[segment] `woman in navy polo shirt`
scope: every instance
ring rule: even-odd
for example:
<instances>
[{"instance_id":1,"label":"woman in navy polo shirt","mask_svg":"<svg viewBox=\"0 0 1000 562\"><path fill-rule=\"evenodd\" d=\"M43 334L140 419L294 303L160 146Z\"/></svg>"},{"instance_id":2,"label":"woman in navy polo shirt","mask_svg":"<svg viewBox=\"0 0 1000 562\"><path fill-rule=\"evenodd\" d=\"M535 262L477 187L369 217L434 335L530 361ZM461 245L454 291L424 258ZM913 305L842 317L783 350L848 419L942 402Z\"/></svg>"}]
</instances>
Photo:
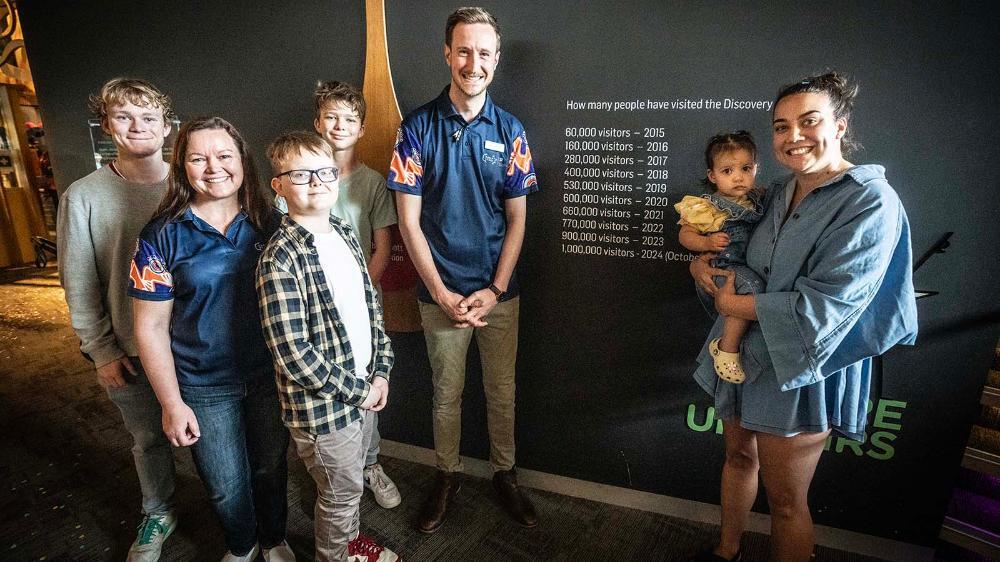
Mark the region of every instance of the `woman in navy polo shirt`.
<instances>
[{"instance_id":1,"label":"woman in navy polo shirt","mask_svg":"<svg viewBox=\"0 0 1000 562\"><path fill-rule=\"evenodd\" d=\"M289 436L281 420L270 357L262 335L254 285L257 257L278 221L260 190L257 171L240 133L228 121L214 117L194 120L181 126L173 155L168 190L154 217L141 233L130 273L129 293L134 299L134 324L140 355L163 411L163 430L174 446L191 446L195 464L223 527L229 552L223 560L252 560L260 547L286 550L287 486L286 450Z\"/></svg>"}]
</instances>

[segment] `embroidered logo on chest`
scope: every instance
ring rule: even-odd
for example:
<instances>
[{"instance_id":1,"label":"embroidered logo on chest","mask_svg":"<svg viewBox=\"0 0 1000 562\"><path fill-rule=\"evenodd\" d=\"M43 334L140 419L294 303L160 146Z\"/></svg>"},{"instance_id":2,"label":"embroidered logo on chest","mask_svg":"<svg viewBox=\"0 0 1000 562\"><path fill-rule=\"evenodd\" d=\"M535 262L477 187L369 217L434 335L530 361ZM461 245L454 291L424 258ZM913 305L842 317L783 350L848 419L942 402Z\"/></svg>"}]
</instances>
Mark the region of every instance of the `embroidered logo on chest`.
<instances>
[{"instance_id":1,"label":"embroidered logo on chest","mask_svg":"<svg viewBox=\"0 0 1000 562\"><path fill-rule=\"evenodd\" d=\"M505 160L500 153L490 152L484 152L482 156L482 160L484 164L500 167L504 166Z\"/></svg>"}]
</instances>

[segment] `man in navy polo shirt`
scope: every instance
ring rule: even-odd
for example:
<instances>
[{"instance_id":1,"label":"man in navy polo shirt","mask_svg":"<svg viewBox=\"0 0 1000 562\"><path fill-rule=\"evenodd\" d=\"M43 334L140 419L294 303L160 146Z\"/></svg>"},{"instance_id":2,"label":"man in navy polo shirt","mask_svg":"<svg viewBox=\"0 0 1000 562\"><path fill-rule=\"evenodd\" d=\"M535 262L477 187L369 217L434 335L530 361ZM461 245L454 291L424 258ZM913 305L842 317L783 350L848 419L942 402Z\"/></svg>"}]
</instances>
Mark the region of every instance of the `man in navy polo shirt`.
<instances>
[{"instance_id":1,"label":"man in navy polo shirt","mask_svg":"<svg viewBox=\"0 0 1000 562\"><path fill-rule=\"evenodd\" d=\"M445 519L449 501L460 488L462 468L459 455L462 392L466 373L465 357L473 334L476 338L481 357L494 485L505 508L522 526L533 527L539 522L532 505L517 484L514 468L514 408L519 299L515 270L525 231L526 195L538 190L534 169L523 126L515 117L494 104L487 92L499 59L500 33L494 17L482 8L461 8L449 16L446 26L444 54L451 71L451 81L438 98L410 113L400 126L387 184L396 194L401 233L422 282L419 290L420 310L433 376L433 428L438 472L435 484L422 510L418 526L425 533L435 532Z\"/></svg>"}]
</instances>

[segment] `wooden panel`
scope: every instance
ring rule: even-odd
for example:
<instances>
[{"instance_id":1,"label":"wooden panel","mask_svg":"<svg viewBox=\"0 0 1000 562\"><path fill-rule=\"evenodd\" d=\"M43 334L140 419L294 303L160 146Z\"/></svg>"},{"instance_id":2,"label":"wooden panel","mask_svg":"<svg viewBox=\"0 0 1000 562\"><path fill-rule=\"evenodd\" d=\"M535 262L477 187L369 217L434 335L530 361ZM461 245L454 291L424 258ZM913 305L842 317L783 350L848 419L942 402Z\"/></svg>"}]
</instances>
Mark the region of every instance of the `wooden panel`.
<instances>
[{"instance_id":1,"label":"wooden panel","mask_svg":"<svg viewBox=\"0 0 1000 562\"><path fill-rule=\"evenodd\" d=\"M366 50L365 73L363 92L368 108L365 125L365 133L359 142L358 149L360 159L373 169L385 176L388 170L391 154L395 141L395 137L402 118L397 101L391 73L387 44L383 0L366 0Z\"/></svg>"},{"instance_id":2,"label":"wooden panel","mask_svg":"<svg viewBox=\"0 0 1000 562\"><path fill-rule=\"evenodd\" d=\"M396 97L391 72L387 42L383 0L365 0L366 33L366 55L363 91L368 109L365 124L365 133L359 142L357 150L361 161L386 177L397 132L402 118ZM404 286L391 290L384 290L383 301L385 312L386 329L390 331L417 331L421 329L419 313L416 302L416 285L409 281ZM407 254L397 227L392 227L392 259L382 279L415 279L415 272Z\"/></svg>"}]
</instances>

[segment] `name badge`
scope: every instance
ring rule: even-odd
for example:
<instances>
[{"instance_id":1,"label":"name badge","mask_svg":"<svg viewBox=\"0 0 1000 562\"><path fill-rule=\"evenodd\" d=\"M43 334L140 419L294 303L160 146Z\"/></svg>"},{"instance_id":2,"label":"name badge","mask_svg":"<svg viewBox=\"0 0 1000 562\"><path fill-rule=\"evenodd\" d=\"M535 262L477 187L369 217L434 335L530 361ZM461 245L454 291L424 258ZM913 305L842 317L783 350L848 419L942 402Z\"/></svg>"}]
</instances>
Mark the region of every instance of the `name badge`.
<instances>
[{"instance_id":1,"label":"name badge","mask_svg":"<svg viewBox=\"0 0 1000 562\"><path fill-rule=\"evenodd\" d=\"M501 143L494 142L489 140L485 140L485 149L500 152L502 153L505 152L505 145Z\"/></svg>"}]
</instances>

